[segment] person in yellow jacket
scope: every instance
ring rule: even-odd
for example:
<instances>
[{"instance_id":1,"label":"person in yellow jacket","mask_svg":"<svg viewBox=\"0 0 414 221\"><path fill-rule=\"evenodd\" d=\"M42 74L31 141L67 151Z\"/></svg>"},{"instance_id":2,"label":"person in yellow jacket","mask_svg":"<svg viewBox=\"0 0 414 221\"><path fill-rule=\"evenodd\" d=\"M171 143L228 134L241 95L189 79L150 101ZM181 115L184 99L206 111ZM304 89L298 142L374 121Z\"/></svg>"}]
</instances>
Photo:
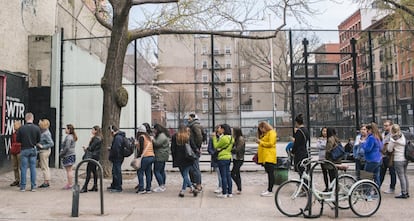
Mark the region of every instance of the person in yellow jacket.
<instances>
[{"instance_id":1,"label":"person in yellow jacket","mask_svg":"<svg viewBox=\"0 0 414 221\"><path fill-rule=\"evenodd\" d=\"M268 176L268 186L267 190L263 191L260 196L264 196L268 197L273 196L272 192L275 179L274 173L274 169L276 165L277 160L276 155L276 147L277 133L269 123L265 122L260 122L258 126L257 138L256 142L258 145L258 163L264 166L266 172Z\"/></svg>"},{"instance_id":2,"label":"person in yellow jacket","mask_svg":"<svg viewBox=\"0 0 414 221\"><path fill-rule=\"evenodd\" d=\"M222 124L217 127L217 132L219 139L214 132L212 136L214 149L219 153L217 157L218 161L217 162L222 180L222 193L216 196L219 198L223 198L232 197L232 180L230 170L230 165L232 156L231 151L233 147L234 141L234 137L233 139L232 134L231 127L227 124Z\"/></svg>"}]
</instances>

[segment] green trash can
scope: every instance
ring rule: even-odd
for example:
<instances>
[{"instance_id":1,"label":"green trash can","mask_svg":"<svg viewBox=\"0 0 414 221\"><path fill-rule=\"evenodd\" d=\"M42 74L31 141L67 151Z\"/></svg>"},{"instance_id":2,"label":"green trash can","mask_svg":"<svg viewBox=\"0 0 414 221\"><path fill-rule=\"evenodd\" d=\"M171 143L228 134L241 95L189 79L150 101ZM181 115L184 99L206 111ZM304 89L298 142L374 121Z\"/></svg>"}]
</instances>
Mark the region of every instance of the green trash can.
<instances>
[{"instance_id":1,"label":"green trash can","mask_svg":"<svg viewBox=\"0 0 414 221\"><path fill-rule=\"evenodd\" d=\"M288 180L288 176L289 162L288 157L277 157L277 161L274 172L275 178L274 186L275 185L279 185Z\"/></svg>"}]
</instances>

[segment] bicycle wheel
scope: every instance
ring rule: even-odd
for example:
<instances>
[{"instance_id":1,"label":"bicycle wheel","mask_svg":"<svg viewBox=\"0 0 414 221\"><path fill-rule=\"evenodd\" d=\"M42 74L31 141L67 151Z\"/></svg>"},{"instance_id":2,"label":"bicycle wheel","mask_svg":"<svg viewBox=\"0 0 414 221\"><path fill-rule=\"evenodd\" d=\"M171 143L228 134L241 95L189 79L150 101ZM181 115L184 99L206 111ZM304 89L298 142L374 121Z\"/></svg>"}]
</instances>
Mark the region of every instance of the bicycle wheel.
<instances>
[{"instance_id":1,"label":"bicycle wheel","mask_svg":"<svg viewBox=\"0 0 414 221\"><path fill-rule=\"evenodd\" d=\"M300 186L300 181L296 180L292 180L284 182L280 185L276 192L275 197L275 203L278 210L283 214L289 217L295 217L301 215L303 210L306 208L308 199L308 188L304 185Z\"/></svg>"},{"instance_id":2,"label":"bicycle wheel","mask_svg":"<svg viewBox=\"0 0 414 221\"><path fill-rule=\"evenodd\" d=\"M339 176L338 177L338 184L339 188L338 193L338 207L342 209L349 209L350 207L349 201L348 199L348 195L350 191L352 186L357 180L352 176L348 174L343 174Z\"/></svg>"},{"instance_id":3,"label":"bicycle wheel","mask_svg":"<svg viewBox=\"0 0 414 221\"><path fill-rule=\"evenodd\" d=\"M356 186L352 188L351 193L349 197L349 202L351 209L354 213L360 217L368 217L372 215L379 209L381 202L381 194L379 189L375 183L371 181L365 180L359 182Z\"/></svg>"}]
</instances>

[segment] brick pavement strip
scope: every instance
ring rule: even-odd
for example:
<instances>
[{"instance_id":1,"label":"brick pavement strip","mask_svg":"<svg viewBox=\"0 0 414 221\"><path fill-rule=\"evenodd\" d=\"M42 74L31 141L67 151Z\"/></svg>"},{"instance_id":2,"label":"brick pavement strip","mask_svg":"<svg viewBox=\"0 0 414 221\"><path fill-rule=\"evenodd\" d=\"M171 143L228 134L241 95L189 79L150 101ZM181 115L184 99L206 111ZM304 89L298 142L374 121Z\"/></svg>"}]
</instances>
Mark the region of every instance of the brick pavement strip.
<instances>
[{"instance_id":1,"label":"brick pavement strip","mask_svg":"<svg viewBox=\"0 0 414 221\"><path fill-rule=\"evenodd\" d=\"M190 220L194 221L201 220L211 221L230 220L257 220L261 221L288 220L300 220L304 217L292 218L286 217L276 210L273 197L260 197L259 193L266 188L267 177L263 170L242 173L243 185L243 193L227 199L217 199L213 192L217 180L215 173L203 172L203 179L204 191L197 197L188 194L183 198L179 198L178 194L181 184L181 179L178 172L167 172L167 192L138 195L133 189L137 182L134 175L125 176L124 183L124 193L110 193L104 190L104 215L100 215L100 209L99 192L90 192L80 195L79 214L77 218L71 217L72 205L72 191L62 190L65 181L65 173L63 169L51 169L52 173L51 187L47 189L40 189L36 192L20 192L18 188L8 186L14 180L11 172L0 175L0 190L1 194L0 205L0 220L137 220L145 216L145 220ZM409 220L414 214L414 196L409 199L395 199L393 195L383 193L381 207L374 216L363 220ZM339 211L339 220L354 220L358 218L350 209ZM334 211L325 205L324 213L320 220L330 220L334 218ZM414 174L409 174L411 185L410 191L414 193L412 187L414 183ZM294 172L289 172L290 178L298 178ZM383 189L387 186L390 177L387 175ZM110 180L104 179L104 187L109 186ZM38 171L38 184L42 183ZM399 190L399 183L397 183L397 193ZM155 178L152 184L156 186ZM85 180L79 179L81 184Z\"/></svg>"}]
</instances>

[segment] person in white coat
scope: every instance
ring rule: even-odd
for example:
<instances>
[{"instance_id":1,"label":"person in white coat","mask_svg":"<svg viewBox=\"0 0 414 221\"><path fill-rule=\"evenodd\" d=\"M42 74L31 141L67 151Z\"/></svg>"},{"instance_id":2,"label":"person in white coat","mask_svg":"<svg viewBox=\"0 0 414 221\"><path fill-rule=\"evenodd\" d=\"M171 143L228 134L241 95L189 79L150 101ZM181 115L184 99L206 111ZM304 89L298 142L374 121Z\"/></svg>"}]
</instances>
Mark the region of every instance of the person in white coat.
<instances>
[{"instance_id":1,"label":"person in white coat","mask_svg":"<svg viewBox=\"0 0 414 221\"><path fill-rule=\"evenodd\" d=\"M388 151L393 153L393 162L401 187L401 194L394 197L396 198L405 199L409 198L409 192L408 194L409 186L409 182L407 176L407 171L408 161L406 160L404 155L406 140L405 136L401 132L399 124L393 124L391 131L391 136L390 141L387 147Z\"/></svg>"}]
</instances>

